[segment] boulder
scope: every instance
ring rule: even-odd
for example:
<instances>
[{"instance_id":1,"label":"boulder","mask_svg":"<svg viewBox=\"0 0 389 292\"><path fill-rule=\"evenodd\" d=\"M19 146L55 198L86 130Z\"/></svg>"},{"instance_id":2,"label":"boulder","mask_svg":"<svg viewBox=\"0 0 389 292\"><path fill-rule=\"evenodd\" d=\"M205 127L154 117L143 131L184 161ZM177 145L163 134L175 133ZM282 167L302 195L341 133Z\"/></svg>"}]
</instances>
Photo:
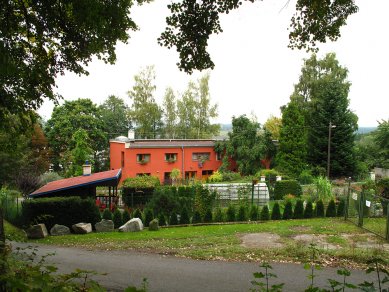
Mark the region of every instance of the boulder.
<instances>
[{"instance_id":1,"label":"boulder","mask_svg":"<svg viewBox=\"0 0 389 292\"><path fill-rule=\"evenodd\" d=\"M102 219L101 221L95 224L96 233L97 232L110 232L114 231L114 224L112 220L110 220Z\"/></svg>"},{"instance_id":2,"label":"boulder","mask_svg":"<svg viewBox=\"0 0 389 292\"><path fill-rule=\"evenodd\" d=\"M79 223L72 225L72 227L73 231L77 234L86 234L92 232L92 227L91 223Z\"/></svg>"},{"instance_id":3,"label":"boulder","mask_svg":"<svg viewBox=\"0 0 389 292\"><path fill-rule=\"evenodd\" d=\"M46 227L45 224L38 224L30 227L26 230L27 236L30 239L39 239L44 238L48 236L48 232Z\"/></svg>"},{"instance_id":4,"label":"boulder","mask_svg":"<svg viewBox=\"0 0 389 292\"><path fill-rule=\"evenodd\" d=\"M134 232L143 230L143 224L141 220L142 219L137 218L133 218L120 227L119 228L119 232Z\"/></svg>"},{"instance_id":5,"label":"boulder","mask_svg":"<svg viewBox=\"0 0 389 292\"><path fill-rule=\"evenodd\" d=\"M149 226L149 230L152 231L158 231L159 229L159 223L157 219L152 219L154 220L150 221Z\"/></svg>"},{"instance_id":6,"label":"boulder","mask_svg":"<svg viewBox=\"0 0 389 292\"><path fill-rule=\"evenodd\" d=\"M70 230L67 226L63 225L55 224L50 230L50 234L53 236L67 235L70 234Z\"/></svg>"}]
</instances>

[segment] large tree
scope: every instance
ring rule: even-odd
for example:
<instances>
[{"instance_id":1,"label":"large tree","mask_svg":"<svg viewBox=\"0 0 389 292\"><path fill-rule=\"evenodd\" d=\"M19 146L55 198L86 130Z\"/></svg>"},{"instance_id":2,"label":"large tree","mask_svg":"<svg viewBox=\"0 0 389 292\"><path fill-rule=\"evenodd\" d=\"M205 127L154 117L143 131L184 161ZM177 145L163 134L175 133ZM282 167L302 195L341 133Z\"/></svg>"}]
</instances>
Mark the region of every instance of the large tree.
<instances>
[{"instance_id":1,"label":"large tree","mask_svg":"<svg viewBox=\"0 0 389 292\"><path fill-rule=\"evenodd\" d=\"M113 138L117 136L123 135L127 135L128 130L131 128L131 122L128 116L128 108L123 99L115 96L111 94L103 103L100 107L101 115L103 121L105 126L104 130L108 137L109 138Z\"/></svg>"},{"instance_id":2,"label":"large tree","mask_svg":"<svg viewBox=\"0 0 389 292\"><path fill-rule=\"evenodd\" d=\"M375 141L378 148L378 152L376 154L378 157L377 166L383 167L385 168L389 168L389 120L382 120L379 124L378 128L377 129L374 133L374 141Z\"/></svg>"},{"instance_id":3,"label":"large tree","mask_svg":"<svg viewBox=\"0 0 389 292\"><path fill-rule=\"evenodd\" d=\"M177 105L175 95L173 89L170 87L166 89L164 97L162 109L163 109L164 131L164 137L167 138L172 139L176 138L177 130L177 119L178 121L177 112Z\"/></svg>"},{"instance_id":4,"label":"large tree","mask_svg":"<svg viewBox=\"0 0 389 292\"><path fill-rule=\"evenodd\" d=\"M136 133L137 138L155 138L161 134L162 128L162 110L155 100L154 93L156 89L155 83L155 71L153 66L148 66L138 74L134 76L135 83L132 89L128 93L129 96L132 102L129 112L129 116L131 120L135 125Z\"/></svg>"},{"instance_id":5,"label":"large tree","mask_svg":"<svg viewBox=\"0 0 389 292\"><path fill-rule=\"evenodd\" d=\"M66 101L63 105L55 107L51 117L46 123L45 132L53 153L52 156L52 161L55 171L66 170L70 163L70 159L68 149L72 147L72 139L74 134L77 130L82 129L86 131L90 139L90 146L93 150L93 156L95 164L95 170L100 171L104 162L100 160L101 154L107 147L107 137L104 131L105 127L104 123L102 119L101 112L97 105L93 103L90 99L79 99L74 101Z\"/></svg>"}]
</instances>

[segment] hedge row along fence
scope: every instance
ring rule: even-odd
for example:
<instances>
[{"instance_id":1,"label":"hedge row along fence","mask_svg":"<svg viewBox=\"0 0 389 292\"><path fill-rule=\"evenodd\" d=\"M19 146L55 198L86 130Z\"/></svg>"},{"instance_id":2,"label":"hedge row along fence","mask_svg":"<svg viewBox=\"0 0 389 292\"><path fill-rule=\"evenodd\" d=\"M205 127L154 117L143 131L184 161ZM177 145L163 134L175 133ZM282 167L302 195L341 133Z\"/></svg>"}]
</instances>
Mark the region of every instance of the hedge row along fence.
<instances>
[{"instance_id":1,"label":"hedge row along fence","mask_svg":"<svg viewBox=\"0 0 389 292\"><path fill-rule=\"evenodd\" d=\"M280 180L282 181L277 181L275 182L274 191L274 199L277 200L282 200L285 195L289 195L290 194L298 197L302 195L302 190L301 186L297 180Z\"/></svg>"}]
</instances>

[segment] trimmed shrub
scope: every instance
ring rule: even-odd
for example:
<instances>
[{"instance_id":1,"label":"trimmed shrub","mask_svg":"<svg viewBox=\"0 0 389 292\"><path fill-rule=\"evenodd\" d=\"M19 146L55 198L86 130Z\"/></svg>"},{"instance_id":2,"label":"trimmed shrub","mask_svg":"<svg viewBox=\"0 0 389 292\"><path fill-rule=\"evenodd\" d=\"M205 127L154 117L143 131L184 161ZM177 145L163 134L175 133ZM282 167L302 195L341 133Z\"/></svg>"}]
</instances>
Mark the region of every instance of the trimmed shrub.
<instances>
[{"instance_id":1,"label":"trimmed shrub","mask_svg":"<svg viewBox=\"0 0 389 292\"><path fill-rule=\"evenodd\" d=\"M214 218L214 222L223 222L224 220L224 218L223 213L221 208L217 208L215 212Z\"/></svg>"},{"instance_id":2,"label":"trimmed shrub","mask_svg":"<svg viewBox=\"0 0 389 292\"><path fill-rule=\"evenodd\" d=\"M139 208L135 209L135 210L132 215L133 218L136 218L143 219L142 213L140 209Z\"/></svg>"},{"instance_id":3,"label":"trimmed shrub","mask_svg":"<svg viewBox=\"0 0 389 292\"><path fill-rule=\"evenodd\" d=\"M243 205L242 205L240 206L239 207L237 217L237 221L247 221L248 218L247 213L248 213L247 211L247 207Z\"/></svg>"},{"instance_id":4,"label":"trimmed shrub","mask_svg":"<svg viewBox=\"0 0 389 292\"><path fill-rule=\"evenodd\" d=\"M334 200L330 200L330 201L327 207L326 212L326 217L336 217L336 206Z\"/></svg>"},{"instance_id":5,"label":"trimmed shrub","mask_svg":"<svg viewBox=\"0 0 389 292\"><path fill-rule=\"evenodd\" d=\"M272 220L280 220L281 218L281 214L280 207L278 202L275 202L275 203L272 210L271 217Z\"/></svg>"},{"instance_id":6,"label":"trimmed shrub","mask_svg":"<svg viewBox=\"0 0 389 292\"><path fill-rule=\"evenodd\" d=\"M230 204L227 209L226 214L226 218L227 222L234 222L236 219L236 210L234 205L232 204Z\"/></svg>"},{"instance_id":7,"label":"trimmed shrub","mask_svg":"<svg viewBox=\"0 0 389 292\"><path fill-rule=\"evenodd\" d=\"M123 188L134 188L139 189L148 188L152 188L156 187L160 185L160 181L158 177L154 176L141 175L143 176L130 177L125 179L122 184Z\"/></svg>"},{"instance_id":8,"label":"trimmed shrub","mask_svg":"<svg viewBox=\"0 0 389 292\"><path fill-rule=\"evenodd\" d=\"M127 223L131 218L131 216L130 212L126 209L125 209L122 215L122 220L123 224Z\"/></svg>"},{"instance_id":9,"label":"trimmed shrub","mask_svg":"<svg viewBox=\"0 0 389 292\"><path fill-rule=\"evenodd\" d=\"M252 205L250 209L250 216L249 216L251 221L257 221L259 216L258 217L259 213L258 206L256 205Z\"/></svg>"},{"instance_id":10,"label":"trimmed shrub","mask_svg":"<svg viewBox=\"0 0 389 292\"><path fill-rule=\"evenodd\" d=\"M223 172L222 171L223 181L233 181L240 180L241 178L241 176L239 172L227 171Z\"/></svg>"},{"instance_id":11,"label":"trimmed shrub","mask_svg":"<svg viewBox=\"0 0 389 292\"><path fill-rule=\"evenodd\" d=\"M283 218L282 219L286 220L294 218L293 217L293 206L291 201L287 201L285 206L283 214Z\"/></svg>"},{"instance_id":12,"label":"trimmed shrub","mask_svg":"<svg viewBox=\"0 0 389 292\"><path fill-rule=\"evenodd\" d=\"M298 182L297 180L283 180L281 181L276 181L274 189L274 199L276 200L280 200L286 195L291 194L296 196L300 196L302 194L302 190L301 186Z\"/></svg>"},{"instance_id":13,"label":"trimmed shrub","mask_svg":"<svg viewBox=\"0 0 389 292\"><path fill-rule=\"evenodd\" d=\"M160 213L158 216L159 227L160 226L166 226L166 219L163 213Z\"/></svg>"},{"instance_id":14,"label":"trimmed shrub","mask_svg":"<svg viewBox=\"0 0 389 292\"><path fill-rule=\"evenodd\" d=\"M110 208L105 208L102 214L102 218L106 220L112 220L112 212L108 209Z\"/></svg>"},{"instance_id":15,"label":"trimmed shrub","mask_svg":"<svg viewBox=\"0 0 389 292\"><path fill-rule=\"evenodd\" d=\"M27 226L39 223L44 223L49 231L55 224L65 225L70 228L74 224L82 222L91 223L93 227L97 222L101 221L100 213L98 208L95 204L95 201L90 199L82 199L79 197L54 197L52 198L44 198L28 200L23 201L22 206L22 211L23 225Z\"/></svg>"},{"instance_id":16,"label":"trimmed shrub","mask_svg":"<svg viewBox=\"0 0 389 292\"><path fill-rule=\"evenodd\" d=\"M182 210L180 218L180 224L190 224L190 220L187 208L184 207Z\"/></svg>"},{"instance_id":17,"label":"trimmed shrub","mask_svg":"<svg viewBox=\"0 0 389 292\"><path fill-rule=\"evenodd\" d=\"M270 219L270 214L269 209L267 205L265 205L262 209L261 211L260 218L262 221L266 221Z\"/></svg>"},{"instance_id":18,"label":"trimmed shrub","mask_svg":"<svg viewBox=\"0 0 389 292\"><path fill-rule=\"evenodd\" d=\"M179 201L177 197L177 192L175 187L159 187L154 190L151 200L146 204L145 208L152 209L154 213L159 215L161 213L166 214L170 214L174 211L179 210Z\"/></svg>"},{"instance_id":19,"label":"trimmed shrub","mask_svg":"<svg viewBox=\"0 0 389 292\"><path fill-rule=\"evenodd\" d=\"M212 211L211 209L207 209L204 216L204 220L202 220L206 223L208 223L212 222Z\"/></svg>"},{"instance_id":20,"label":"trimmed shrub","mask_svg":"<svg viewBox=\"0 0 389 292\"><path fill-rule=\"evenodd\" d=\"M176 212L172 212L169 218L169 225L178 225L178 221L177 214Z\"/></svg>"},{"instance_id":21,"label":"trimmed shrub","mask_svg":"<svg viewBox=\"0 0 389 292\"><path fill-rule=\"evenodd\" d=\"M150 223L154 218L153 211L150 209L146 209L144 212L144 224L147 228L148 227Z\"/></svg>"},{"instance_id":22,"label":"trimmed shrub","mask_svg":"<svg viewBox=\"0 0 389 292\"><path fill-rule=\"evenodd\" d=\"M324 204L322 200L320 200L316 202L316 206L314 214L317 216L315 217L324 217Z\"/></svg>"},{"instance_id":23,"label":"trimmed shrub","mask_svg":"<svg viewBox=\"0 0 389 292\"><path fill-rule=\"evenodd\" d=\"M304 208L303 201L301 200L297 200L294 210L293 217L295 219L300 219L304 218Z\"/></svg>"},{"instance_id":24,"label":"trimmed shrub","mask_svg":"<svg viewBox=\"0 0 389 292\"><path fill-rule=\"evenodd\" d=\"M193 224L200 223L202 222L201 217L201 216L200 212L196 210L194 213L193 217L192 218L192 222Z\"/></svg>"},{"instance_id":25,"label":"trimmed shrub","mask_svg":"<svg viewBox=\"0 0 389 292\"><path fill-rule=\"evenodd\" d=\"M308 201L306 205L306 207L304 211L304 218L312 218L313 216L313 205L311 201Z\"/></svg>"},{"instance_id":26,"label":"trimmed shrub","mask_svg":"<svg viewBox=\"0 0 389 292\"><path fill-rule=\"evenodd\" d=\"M337 210L337 216L339 217L343 217L345 214L345 203L346 203L344 198L340 199Z\"/></svg>"},{"instance_id":27,"label":"trimmed shrub","mask_svg":"<svg viewBox=\"0 0 389 292\"><path fill-rule=\"evenodd\" d=\"M122 218L122 214L120 210L118 209L116 209L113 214L113 219L112 219L114 224L114 228L116 229L123 225Z\"/></svg>"},{"instance_id":28,"label":"trimmed shrub","mask_svg":"<svg viewBox=\"0 0 389 292\"><path fill-rule=\"evenodd\" d=\"M314 182L314 177L312 175L310 170L303 170L300 174L298 178L299 183L304 185L311 184Z\"/></svg>"}]
</instances>

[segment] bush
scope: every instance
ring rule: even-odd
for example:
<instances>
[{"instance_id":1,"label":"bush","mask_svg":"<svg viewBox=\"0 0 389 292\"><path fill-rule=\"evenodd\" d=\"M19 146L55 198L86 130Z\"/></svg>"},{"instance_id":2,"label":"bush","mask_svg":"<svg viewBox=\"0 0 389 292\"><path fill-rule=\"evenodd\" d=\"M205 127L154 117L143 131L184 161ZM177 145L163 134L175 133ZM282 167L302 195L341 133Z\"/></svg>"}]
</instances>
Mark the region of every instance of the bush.
<instances>
[{"instance_id":1,"label":"bush","mask_svg":"<svg viewBox=\"0 0 389 292\"><path fill-rule=\"evenodd\" d=\"M146 205L145 208L152 209L154 213L159 215L161 213L166 214L170 214L174 211L177 211L179 208L179 206L176 189L171 187L159 187L155 189L151 199Z\"/></svg>"},{"instance_id":2,"label":"bush","mask_svg":"<svg viewBox=\"0 0 389 292\"><path fill-rule=\"evenodd\" d=\"M224 181L228 182L229 181L236 181L241 179L241 175L239 173L230 171L224 171L226 172L222 172L223 180Z\"/></svg>"},{"instance_id":3,"label":"bush","mask_svg":"<svg viewBox=\"0 0 389 292\"><path fill-rule=\"evenodd\" d=\"M202 220L206 223L208 223L212 222L212 211L211 209L207 209L206 213L205 211L204 220Z\"/></svg>"},{"instance_id":4,"label":"bush","mask_svg":"<svg viewBox=\"0 0 389 292\"><path fill-rule=\"evenodd\" d=\"M201 216L200 212L196 210L194 213L193 217L192 218L192 222L193 224L200 223L202 222L201 217Z\"/></svg>"},{"instance_id":5,"label":"bush","mask_svg":"<svg viewBox=\"0 0 389 292\"><path fill-rule=\"evenodd\" d=\"M226 214L226 218L227 222L234 222L236 219L236 210L234 205L232 204L230 204L227 209Z\"/></svg>"},{"instance_id":6,"label":"bush","mask_svg":"<svg viewBox=\"0 0 389 292\"><path fill-rule=\"evenodd\" d=\"M280 220L281 218L281 214L280 207L278 202L275 202L275 204L273 206L271 217L272 220Z\"/></svg>"},{"instance_id":7,"label":"bush","mask_svg":"<svg viewBox=\"0 0 389 292\"><path fill-rule=\"evenodd\" d=\"M250 216L249 216L251 221L257 221L259 216L258 217L259 213L258 206L256 205L252 205L250 209Z\"/></svg>"},{"instance_id":8,"label":"bush","mask_svg":"<svg viewBox=\"0 0 389 292\"><path fill-rule=\"evenodd\" d=\"M40 174L39 181L41 186L45 185L50 182L58 180L63 179L58 173L54 172L46 172L41 175Z\"/></svg>"},{"instance_id":9,"label":"bush","mask_svg":"<svg viewBox=\"0 0 389 292\"><path fill-rule=\"evenodd\" d=\"M293 216L294 219L300 219L304 218L304 208L303 201L301 200L297 200L294 211Z\"/></svg>"},{"instance_id":10,"label":"bush","mask_svg":"<svg viewBox=\"0 0 389 292\"><path fill-rule=\"evenodd\" d=\"M337 216L339 217L343 217L345 214L345 203L346 203L344 198L342 198L341 200L340 198L339 204L337 210Z\"/></svg>"},{"instance_id":11,"label":"bush","mask_svg":"<svg viewBox=\"0 0 389 292\"><path fill-rule=\"evenodd\" d=\"M280 181L276 181L274 191L274 199L276 200L280 200L286 195L291 194L296 196L300 196L302 193L302 189L300 184L295 180L284 180Z\"/></svg>"},{"instance_id":12,"label":"bush","mask_svg":"<svg viewBox=\"0 0 389 292\"><path fill-rule=\"evenodd\" d=\"M271 183L272 185L276 180L276 178L279 174L279 172L273 169L264 169L254 175L258 178L262 177L260 176L265 176L267 182Z\"/></svg>"},{"instance_id":13,"label":"bush","mask_svg":"<svg viewBox=\"0 0 389 292\"><path fill-rule=\"evenodd\" d=\"M122 215L122 220L123 224L127 223L131 218L131 216L130 212L126 209L125 209Z\"/></svg>"},{"instance_id":14,"label":"bush","mask_svg":"<svg viewBox=\"0 0 389 292\"><path fill-rule=\"evenodd\" d=\"M93 225L101 220L99 209L95 204L95 201L90 199L82 199L79 197L55 197L51 198L44 198L27 200L23 201L22 210L23 223L26 227L38 223L44 223L49 231L55 224L64 225L70 228L74 224L82 222L90 223Z\"/></svg>"},{"instance_id":15,"label":"bush","mask_svg":"<svg viewBox=\"0 0 389 292\"><path fill-rule=\"evenodd\" d=\"M300 174L298 178L299 183L304 185L311 184L314 182L314 177L312 175L311 171L307 170L303 170Z\"/></svg>"},{"instance_id":16,"label":"bush","mask_svg":"<svg viewBox=\"0 0 389 292\"><path fill-rule=\"evenodd\" d=\"M144 224L147 228L148 227L150 222L154 219L153 211L150 209L145 209L144 214Z\"/></svg>"},{"instance_id":17,"label":"bush","mask_svg":"<svg viewBox=\"0 0 389 292\"><path fill-rule=\"evenodd\" d=\"M133 188L137 189L148 188L154 188L160 185L160 181L158 177L154 176L153 176L141 175L143 176L130 177L125 179L122 184L123 188Z\"/></svg>"},{"instance_id":18,"label":"bush","mask_svg":"<svg viewBox=\"0 0 389 292\"><path fill-rule=\"evenodd\" d=\"M116 229L123 225L122 216L122 214L120 210L118 209L116 209L113 214L113 218L114 228Z\"/></svg>"},{"instance_id":19,"label":"bush","mask_svg":"<svg viewBox=\"0 0 389 292\"><path fill-rule=\"evenodd\" d=\"M110 208L105 208L102 214L102 219L108 220L112 220L112 212L108 209Z\"/></svg>"},{"instance_id":20,"label":"bush","mask_svg":"<svg viewBox=\"0 0 389 292\"><path fill-rule=\"evenodd\" d=\"M293 217L293 208L292 203L291 201L287 201L284 209L283 218L281 218L285 220L292 219Z\"/></svg>"},{"instance_id":21,"label":"bush","mask_svg":"<svg viewBox=\"0 0 389 292\"><path fill-rule=\"evenodd\" d=\"M180 218L180 224L190 224L190 220L187 208L185 206L182 210Z\"/></svg>"},{"instance_id":22,"label":"bush","mask_svg":"<svg viewBox=\"0 0 389 292\"><path fill-rule=\"evenodd\" d=\"M141 210L139 208L135 209L135 210L132 215L133 218L138 218L143 220L143 218Z\"/></svg>"},{"instance_id":23,"label":"bush","mask_svg":"<svg viewBox=\"0 0 389 292\"><path fill-rule=\"evenodd\" d=\"M208 176L208 181L211 182L219 182L223 181L223 177L222 173L218 172L220 171L215 171L209 178Z\"/></svg>"},{"instance_id":24,"label":"bush","mask_svg":"<svg viewBox=\"0 0 389 292\"><path fill-rule=\"evenodd\" d=\"M317 190L317 199L319 200L326 201L326 202L330 200L334 197L332 193L330 181L325 177L320 176L315 179L315 183Z\"/></svg>"},{"instance_id":25,"label":"bush","mask_svg":"<svg viewBox=\"0 0 389 292\"><path fill-rule=\"evenodd\" d=\"M123 181L122 195L122 199L126 206L131 207L143 205L147 204L149 199L151 198L156 187L160 186L159 178L152 176L136 176L138 177L128 178Z\"/></svg>"},{"instance_id":26,"label":"bush","mask_svg":"<svg viewBox=\"0 0 389 292\"><path fill-rule=\"evenodd\" d=\"M317 201L315 210L314 215L315 213L316 217L324 217L324 204L322 200L318 200L320 201Z\"/></svg>"},{"instance_id":27,"label":"bush","mask_svg":"<svg viewBox=\"0 0 389 292\"><path fill-rule=\"evenodd\" d=\"M242 205L240 206L239 207L237 217L237 221L247 221L248 218L247 213L247 207L243 205Z\"/></svg>"},{"instance_id":28,"label":"bush","mask_svg":"<svg viewBox=\"0 0 389 292\"><path fill-rule=\"evenodd\" d=\"M172 212L169 218L169 225L178 225L178 221L177 214L176 212Z\"/></svg>"},{"instance_id":29,"label":"bush","mask_svg":"<svg viewBox=\"0 0 389 292\"><path fill-rule=\"evenodd\" d=\"M304 218L312 218L313 216L313 205L311 201L308 201L306 205L306 207L304 211Z\"/></svg>"},{"instance_id":30,"label":"bush","mask_svg":"<svg viewBox=\"0 0 389 292\"><path fill-rule=\"evenodd\" d=\"M215 212L214 218L214 222L222 222L224 221L222 209L221 208L217 208Z\"/></svg>"},{"instance_id":31,"label":"bush","mask_svg":"<svg viewBox=\"0 0 389 292\"><path fill-rule=\"evenodd\" d=\"M159 227L160 226L166 226L166 219L163 213L160 213L158 216Z\"/></svg>"},{"instance_id":32,"label":"bush","mask_svg":"<svg viewBox=\"0 0 389 292\"><path fill-rule=\"evenodd\" d=\"M262 221L266 221L270 219L269 209L267 205L265 205L262 209L261 211L260 218Z\"/></svg>"},{"instance_id":33,"label":"bush","mask_svg":"<svg viewBox=\"0 0 389 292\"><path fill-rule=\"evenodd\" d=\"M336 217L336 206L334 200L331 200L328 205L326 211L326 217Z\"/></svg>"}]
</instances>

